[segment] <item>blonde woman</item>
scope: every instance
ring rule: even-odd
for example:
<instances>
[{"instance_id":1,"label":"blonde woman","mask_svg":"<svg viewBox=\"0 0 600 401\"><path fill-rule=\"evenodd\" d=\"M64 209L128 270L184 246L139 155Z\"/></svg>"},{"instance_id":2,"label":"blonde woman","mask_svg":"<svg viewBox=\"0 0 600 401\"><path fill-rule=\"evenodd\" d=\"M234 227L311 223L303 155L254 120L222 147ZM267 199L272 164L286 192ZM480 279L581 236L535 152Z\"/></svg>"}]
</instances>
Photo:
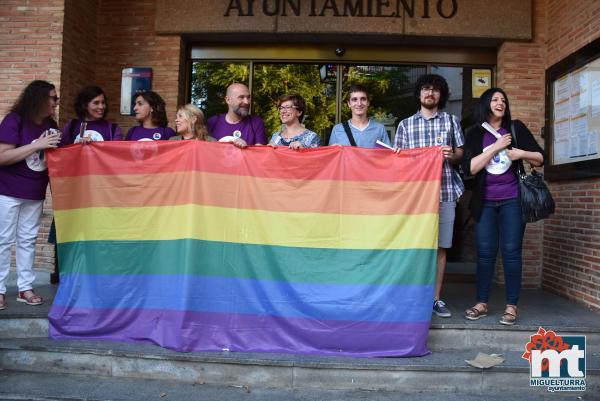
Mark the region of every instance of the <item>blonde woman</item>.
<instances>
[{"instance_id":1,"label":"blonde woman","mask_svg":"<svg viewBox=\"0 0 600 401\"><path fill-rule=\"evenodd\" d=\"M175 121L177 133L178 134L170 138L170 140L184 140L193 139L212 142L216 140L213 137L209 136L205 121L203 112L196 106L192 104L186 104L178 108Z\"/></svg>"}]
</instances>

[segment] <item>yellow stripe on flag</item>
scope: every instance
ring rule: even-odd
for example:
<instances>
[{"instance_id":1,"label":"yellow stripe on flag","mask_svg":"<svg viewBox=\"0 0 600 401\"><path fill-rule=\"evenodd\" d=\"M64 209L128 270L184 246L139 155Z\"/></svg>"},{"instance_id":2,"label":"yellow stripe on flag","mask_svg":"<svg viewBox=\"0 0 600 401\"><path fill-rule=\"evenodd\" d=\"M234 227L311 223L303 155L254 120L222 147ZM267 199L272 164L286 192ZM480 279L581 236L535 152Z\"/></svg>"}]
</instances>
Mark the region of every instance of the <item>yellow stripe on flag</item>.
<instances>
[{"instance_id":1,"label":"yellow stripe on flag","mask_svg":"<svg viewBox=\"0 0 600 401\"><path fill-rule=\"evenodd\" d=\"M188 204L190 205L132 208L91 208L56 211L54 216L61 228L58 239L61 243L79 241L127 241L170 240L186 238L222 242L311 248L352 249L437 249L438 213L411 215L348 215L317 213L299 213L227 208Z\"/></svg>"}]
</instances>

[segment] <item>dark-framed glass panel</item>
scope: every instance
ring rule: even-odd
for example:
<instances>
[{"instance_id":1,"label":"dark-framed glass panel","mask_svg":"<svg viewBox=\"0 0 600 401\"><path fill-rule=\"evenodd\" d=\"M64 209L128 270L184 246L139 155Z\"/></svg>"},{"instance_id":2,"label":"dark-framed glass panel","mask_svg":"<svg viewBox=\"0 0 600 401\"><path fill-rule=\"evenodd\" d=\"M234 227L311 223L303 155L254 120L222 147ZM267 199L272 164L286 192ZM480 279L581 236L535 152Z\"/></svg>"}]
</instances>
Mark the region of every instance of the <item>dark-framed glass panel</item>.
<instances>
[{"instance_id":1,"label":"dark-framed glass panel","mask_svg":"<svg viewBox=\"0 0 600 401\"><path fill-rule=\"evenodd\" d=\"M352 116L346 98L350 85L355 84L361 84L368 88L370 95L370 101L369 116L385 126L391 141L393 142L396 128L401 120L415 113L416 109L416 104L413 94L413 88L418 78L427 72L427 65L379 65L364 63L366 64L343 65L343 78L341 106L341 121L347 120Z\"/></svg>"},{"instance_id":2,"label":"dark-framed glass panel","mask_svg":"<svg viewBox=\"0 0 600 401\"><path fill-rule=\"evenodd\" d=\"M582 179L600 176L600 37L546 70L546 101L545 148L548 158L544 169L547 180Z\"/></svg>"},{"instance_id":3,"label":"dark-framed glass panel","mask_svg":"<svg viewBox=\"0 0 600 401\"><path fill-rule=\"evenodd\" d=\"M302 122L306 127L320 136L323 143L335 122L336 94L336 79L321 79L321 65L310 63L257 63L253 63L252 88L252 106L253 113L261 116L264 120L268 139L282 128L277 107L278 98L287 94L298 93L303 97L306 103L306 108Z\"/></svg>"},{"instance_id":4,"label":"dark-framed glass panel","mask_svg":"<svg viewBox=\"0 0 600 401\"><path fill-rule=\"evenodd\" d=\"M240 82L249 85L251 66L250 62L233 62L211 61L195 61L192 63L191 80L191 102L203 110L207 118L213 115L223 113L227 111L227 106L224 100L227 87L233 82Z\"/></svg>"}]
</instances>

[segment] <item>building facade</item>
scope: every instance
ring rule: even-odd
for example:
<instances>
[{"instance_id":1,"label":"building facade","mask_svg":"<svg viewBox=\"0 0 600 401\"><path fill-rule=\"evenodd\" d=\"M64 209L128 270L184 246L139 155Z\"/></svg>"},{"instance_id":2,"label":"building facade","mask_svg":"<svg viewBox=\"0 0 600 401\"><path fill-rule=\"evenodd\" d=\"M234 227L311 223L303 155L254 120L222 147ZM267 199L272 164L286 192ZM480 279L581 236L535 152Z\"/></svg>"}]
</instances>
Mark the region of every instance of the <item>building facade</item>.
<instances>
[{"instance_id":1,"label":"building facade","mask_svg":"<svg viewBox=\"0 0 600 401\"><path fill-rule=\"evenodd\" d=\"M343 79L354 70L365 76L400 70L408 83L415 71L442 71L452 84L453 76L460 89L456 109L467 122L470 108L476 100L474 78L479 72L487 83L504 88L510 97L513 116L525 122L542 145L546 139L541 136L547 124L548 86L546 79L548 69L597 44L600 37L600 2L587 0L508 0L501 2L482 0L405 0L389 1L343 0L273 0L269 1L203 0L194 1L178 0L0 0L0 49L3 56L0 62L0 118L5 115L25 85L35 79L45 79L57 85L61 100L58 118L61 126L74 115L71 105L78 91L89 83L99 85L106 91L111 109L108 118L118 123L124 131L136 124L133 117L119 114L122 70L131 67L152 67L152 88L164 97L171 122L177 105L193 100L203 101L193 88L199 84L196 72L207 65L240 64L249 72L249 85L258 88L259 70L291 65L312 65L322 70L321 80L331 93L331 122L338 122L342 116ZM568 176L548 182L556 202L556 212L550 219L527 226L524 254L524 286L532 288L541 287L600 310L600 177L592 175L586 178ZM53 268L53 250L46 240L52 212L49 195L39 240L36 267L50 272ZM464 234L464 247L469 248L468 234ZM473 258L467 250L461 258Z\"/></svg>"}]
</instances>

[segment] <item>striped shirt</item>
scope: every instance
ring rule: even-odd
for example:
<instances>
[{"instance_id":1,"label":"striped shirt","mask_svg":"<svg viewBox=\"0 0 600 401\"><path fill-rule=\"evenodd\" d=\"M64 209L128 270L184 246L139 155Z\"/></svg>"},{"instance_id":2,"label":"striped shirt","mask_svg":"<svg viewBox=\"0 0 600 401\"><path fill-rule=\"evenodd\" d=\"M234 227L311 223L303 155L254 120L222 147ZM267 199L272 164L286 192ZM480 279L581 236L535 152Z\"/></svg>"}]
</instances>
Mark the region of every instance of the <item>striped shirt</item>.
<instances>
[{"instance_id":1,"label":"striped shirt","mask_svg":"<svg viewBox=\"0 0 600 401\"><path fill-rule=\"evenodd\" d=\"M442 111L438 111L432 118L426 119L419 111L412 116L401 121L397 129L394 146L400 149L409 149L413 148L448 145L452 147L454 135L454 147L462 147L464 143L462 130L457 118L454 116ZM441 193L440 198L442 202L456 201L464 191L464 185L457 170L448 160L444 160L442 171Z\"/></svg>"}]
</instances>

